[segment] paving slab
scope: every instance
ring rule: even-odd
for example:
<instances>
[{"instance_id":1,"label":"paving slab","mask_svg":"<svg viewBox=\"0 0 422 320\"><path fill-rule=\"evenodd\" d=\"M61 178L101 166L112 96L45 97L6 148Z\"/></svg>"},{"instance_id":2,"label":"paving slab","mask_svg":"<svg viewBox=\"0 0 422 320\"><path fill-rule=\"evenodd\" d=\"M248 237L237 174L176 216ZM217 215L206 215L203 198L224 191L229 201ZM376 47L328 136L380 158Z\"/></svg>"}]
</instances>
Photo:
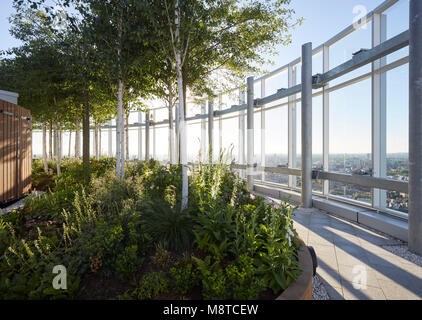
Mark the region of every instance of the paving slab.
<instances>
[{"instance_id":1,"label":"paving slab","mask_svg":"<svg viewBox=\"0 0 422 320\"><path fill-rule=\"evenodd\" d=\"M307 245L312 245L317 255L319 265L317 272L327 292L331 299L388 300L402 299L407 300L422 300L422 267L387 250L381 246L396 245L407 245L401 241L358 224L326 213L317 209L307 209L297 208L294 218L298 233ZM366 281L362 286L358 273L365 271Z\"/></svg>"}]
</instances>

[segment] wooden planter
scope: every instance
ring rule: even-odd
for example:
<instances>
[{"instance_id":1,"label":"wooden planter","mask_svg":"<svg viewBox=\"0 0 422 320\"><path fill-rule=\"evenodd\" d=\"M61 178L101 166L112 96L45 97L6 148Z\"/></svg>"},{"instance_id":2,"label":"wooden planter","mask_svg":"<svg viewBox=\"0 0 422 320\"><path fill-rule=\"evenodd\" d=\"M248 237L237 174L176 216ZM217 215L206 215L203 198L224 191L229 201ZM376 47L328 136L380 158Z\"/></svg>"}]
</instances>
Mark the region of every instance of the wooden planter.
<instances>
[{"instance_id":1,"label":"wooden planter","mask_svg":"<svg viewBox=\"0 0 422 320\"><path fill-rule=\"evenodd\" d=\"M304 242L300 239L301 244L301 248L298 254L300 269L301 267L302 272L295 282L290 285L276 300L312 300L312 290L313 268L313 260L308 248Z\"/></svg>"}]
</instances>

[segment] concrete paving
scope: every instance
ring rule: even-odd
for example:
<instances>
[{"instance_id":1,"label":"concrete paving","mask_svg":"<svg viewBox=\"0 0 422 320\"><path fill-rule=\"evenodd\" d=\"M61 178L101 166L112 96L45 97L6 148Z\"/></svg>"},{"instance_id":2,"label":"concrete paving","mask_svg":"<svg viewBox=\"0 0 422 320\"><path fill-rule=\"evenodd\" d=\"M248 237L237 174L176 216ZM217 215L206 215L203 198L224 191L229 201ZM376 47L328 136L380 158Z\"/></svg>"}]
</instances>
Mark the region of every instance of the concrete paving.
<instances>
[{"instance_id":1,"label":"concrete paving","mask_svg":"<svg viewBox=\"0 0 422 320\"><path fill-rule=\"evenodd\" d=\"M422 300L422 267L383 248L382 246L403 244L403 242L371 230L358 224L343 219L316 209L308 209L298 208L293 217L295 227L299 235L306 244L313 247L317 255L319 265L317 271L320 278L331 299L340 300ZM270 199L274 202L280 202L275 199Z\"/></svg>"},{"instance_id":2,"label":"concrete paving","mask_svg":"<svg viewBox=\"0 0 422 320\"><path fill-rule=\"evenodd\" d=\"M319 266L317 271L331 299L388 300L405 300L422 299L422 267L388 251L381 246L401 244L402 242L385 235L380 234L355 223L344 220L316 209L303 209L299 208L295 212L294 218L296 230L307 245L311 246L315 249L318 259Z\"/></svg>"}]
</instances>

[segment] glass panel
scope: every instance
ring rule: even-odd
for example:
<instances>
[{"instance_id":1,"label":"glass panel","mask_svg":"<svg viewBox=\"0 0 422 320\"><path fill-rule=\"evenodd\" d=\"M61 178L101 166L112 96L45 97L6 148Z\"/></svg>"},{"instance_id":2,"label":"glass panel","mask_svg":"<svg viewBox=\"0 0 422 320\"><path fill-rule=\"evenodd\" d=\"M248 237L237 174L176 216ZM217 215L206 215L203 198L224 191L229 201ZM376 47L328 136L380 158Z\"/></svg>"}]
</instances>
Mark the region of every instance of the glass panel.
<instances>
[{"instance_id":1,"label":"glass panel","mask_svg":"<svg viewBox=\"0 0 422 320\"><path fill-rule=\"evenodd\" d=\"M408 212L408 194L395 191L387 191L387 205L386 205L388 209L396 210L407 214Z\"/></svg>"},{"instance_id":2,"label":"glass panel","mask_svg":"<svg viewBox=\"0 0 422 320\"><path fill-rule=\"evenodd\" d=\"M323 99L322 95L314 98L313 97L312 117L312 164L313 168L322 168L323 164L323 158L322 154L323 152ZM322 192L323 184L323 180L313 180L313 190L318 192Z\"/></svg>"},{"instance_id":3,"label":"glass panel","mask_svg":"<svg viewBox=\"0 0 422 320\"><path fill-rule=\"evenodd\" d=\"M286 106L266 111L265 119L266 121L265 140L266 162L266 166L271 167L287 167L288 161L288 107ZM284 184L288 184L288 177L289 176L266 172L265 175L265 180L271 182Z\"/></svg>"},{"instance_id":4,"label":"glass panel","mask_svg":"<svg viewBox=\"0 0 422 320\"><path fill-rule=\"evenodd\" d=\"M341 182L330 181L329 186L330 184L330 195L337 196L366 204L371 204L372 198L371 188L364 187L357 185L347 184L339 183Z\"/></svg>"},{"instance_id":5,"label":"glass panel","mask_svg":"<svg viewBox=\"0 0 422 320\"><path fill-rule=\"evenodd\" d=\"M408 124L408 119L409 115L408 108L409 104L408 81L408 72L409 66L407 64L387 72L387 135L386 139L387 165L387 176L392 179L404 180L408 180L408 150L409 145L408 136L409 129Z\"/></svg>"},{"instance_id":6,"label":"glass panel","mask_svg":"<svg viewBox=\"0 0 422 320\"><path fill-rule=\"evenodd\" d=\"M288 74L287 70L278 74L267 79L266 78L265 84L266 96L274 94L280 89L283 88L288 88ZM260 88L258 88L258 89L260 93Z\"/></svg>"},{"instance_id":7,"label":"glass panel","mask_svg":"<svg viewBox=\"0 0 422 320\"><path fill-rule=\"evenodd\" d=\"M196 124L189 124L185 127L187 127L187 144L188 162L198 162L199 160L200 144L201 132L201 128L199 123L194 123Z\"/></svg>"},{"instance_id":8,"label":"glass panel","mask_svg":"<svg viewBox=\"0 0 422 320\"><path fill-rule=\"evenodd\" d=\"M387 40L409 29L409 0L400 0L387 10L382 13L386 15L387 23Z\"/></svg>"},{"instance_id":9,"label":"glass panel","mask_svg":"<svg viewBox=\"0 0 422 320\"><path fill-rule=\"evenodd\" d=\"M362 49L370 49L372 46L372 28L371 23L366 23L356 30L339 41L330 46L330 64L329 62L330 70L340 65L353 58L353 54L357 52ZM363 74L371 71L371 66L372 65L368 64L339 78L334 80L330 82L330 86L333 86L356 77Z\"/></svg>"},{"instance_id":10,"label":"glass panel","mask_svg":"<svg viewBox=\"0 0 422 320\"><path fill-rule=\"evenodd\" d=\"M169 161L168 151L169 145L168 140L169 142L169 138L168 135L169 131L167 127L159 127L161 128L156 128L156 143L157 141L156 150L156 159L160 161ZM189 135L188 138L189 140Z\"/></svg>"},{"instance_id":11,"label":"glass panel","mask_svg":"<svg viewBox=\"0 0 422 320\"><path fill-rule=\"evenodd\" d=\"M227 152L231 152L232 159L236 159L238 156L238 137L239 133L238 126L238 118L236 117L237 118L224 119L222 123L222 148L224 151L226 156Z\"/></svg>"},{"instance_id":12,"label":"glass panel","mask_svg":"<svg viewBox=\"0 0 422 320\"><path fill-rule=\"evenodd\" d=\"M362 169L368 171L372 167L371 158L371 80L369 79L330 93L330 107L329 164L329 170L341 173L351 173L357 170ZM331 181L330 186L330 193L355 200L356 194L366 193L367 189L353 185L345 185Z\"/></svg>"}]
</instances>

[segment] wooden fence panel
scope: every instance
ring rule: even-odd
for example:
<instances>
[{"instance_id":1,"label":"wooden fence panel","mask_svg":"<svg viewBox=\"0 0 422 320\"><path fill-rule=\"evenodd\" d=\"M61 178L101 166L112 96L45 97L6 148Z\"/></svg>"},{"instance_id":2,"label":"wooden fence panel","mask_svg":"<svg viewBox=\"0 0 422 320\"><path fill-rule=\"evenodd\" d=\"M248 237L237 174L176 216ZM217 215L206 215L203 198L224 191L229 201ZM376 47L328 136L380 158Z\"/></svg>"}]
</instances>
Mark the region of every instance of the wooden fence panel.
<instances>
[{"instance_id":1,"label":"wooden fence panel","mask_svg":"<svg viewBox=\"0 0 422 320\"><path fill-rule=\"evenodd\" d=\"M29 110L8 102L0 100L0 193L0 202L5 203L19 198L31 190L32 147L32 130L31 115Z\"/></svg>"}]
</instances>

